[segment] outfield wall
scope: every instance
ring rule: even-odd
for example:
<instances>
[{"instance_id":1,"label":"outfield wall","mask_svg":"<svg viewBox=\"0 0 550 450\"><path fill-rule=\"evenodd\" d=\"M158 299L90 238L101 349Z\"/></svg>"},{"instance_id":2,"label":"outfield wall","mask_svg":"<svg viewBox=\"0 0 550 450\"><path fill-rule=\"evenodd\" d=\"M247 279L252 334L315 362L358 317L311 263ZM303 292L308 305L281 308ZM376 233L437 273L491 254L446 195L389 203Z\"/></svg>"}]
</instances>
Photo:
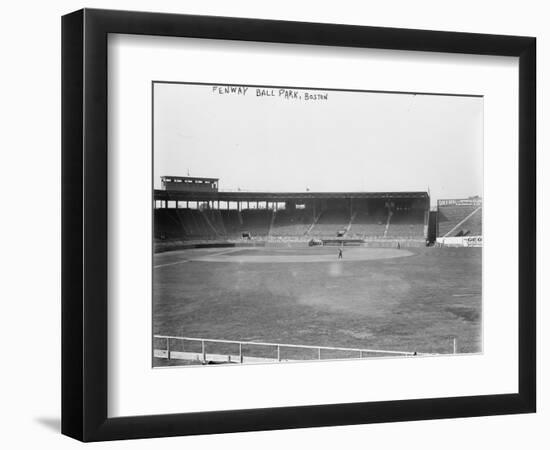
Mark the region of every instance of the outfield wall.
<instances>
[{"instance_id":1,"label":"outfield wall","mask_svg":"<svg viewBox=\"0 0 550 450\"><path fill-rule=\"evenodd\" d=\"M257 247L278 247L283 248L291 246L294 247L309 247L309 240L301 239L289 239L287 240L279 239L270 240L254 238L250 240L240 240L236 241L222 240L201 240L193 241L173 240L163 241L155 240L153 248L154 253L161 253L180 250L203 248ZM426 246L426 241L418 239L374 239L368 240L348 239L344 238L342 239L321 239L324 246L353 246L373 248L401 248L422 247Z\"/></svg>"},{"instance_id":2,"label":"outfield wall","mask_svg":"<svg viewBox=\"0 0 550 450\"><path fill-rule=\"evenodd\" d=\"M460 237L438 237L436 240L437 245L451 247L483 247L483 240L482 236L462 236Z\"/></svg>"}]
</instances>

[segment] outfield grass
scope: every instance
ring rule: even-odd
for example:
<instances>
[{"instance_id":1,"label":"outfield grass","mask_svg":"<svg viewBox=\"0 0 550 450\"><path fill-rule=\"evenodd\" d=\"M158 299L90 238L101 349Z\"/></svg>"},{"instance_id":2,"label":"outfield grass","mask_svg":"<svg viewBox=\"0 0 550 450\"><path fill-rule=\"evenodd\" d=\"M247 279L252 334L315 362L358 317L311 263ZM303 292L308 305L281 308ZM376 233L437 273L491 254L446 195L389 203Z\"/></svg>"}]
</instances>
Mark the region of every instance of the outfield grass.
<instances>
[{"instance_id":1,"label":"outfield grass","mask_svg":"<svg viewBox=\"0 0 550 450\"><path fill-rule=\"evenodd\" d=\"M201 256L220 254L221 250L188 250L158 254L154 256L153 333L192 337L311 345L443 353L452 353L452 337L456 338L458 353L481 352L481 248L414 248L403 251L403 256L383 259L345 260L352 250L344 249L344 261L336 261L336 248L299 248L294 249L234 249L232 254L237 262L228 262L227 254L220 255L221 261L201 261ZM326 260L326 254L334 255L334 260L315 262L315 258L308 262L247 262L247 256L292 254L318 255ZM358 249L366 252L379 249Z\"/></svg>"}]
</instances>

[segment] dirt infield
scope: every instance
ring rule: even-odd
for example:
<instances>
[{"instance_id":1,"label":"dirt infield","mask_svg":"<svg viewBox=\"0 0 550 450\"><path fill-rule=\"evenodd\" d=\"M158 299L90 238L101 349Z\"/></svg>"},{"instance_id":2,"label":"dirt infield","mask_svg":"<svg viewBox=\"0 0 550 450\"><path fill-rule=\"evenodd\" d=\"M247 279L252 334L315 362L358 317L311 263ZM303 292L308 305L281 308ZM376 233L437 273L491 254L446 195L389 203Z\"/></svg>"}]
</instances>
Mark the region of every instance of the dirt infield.
<instances>
[{"instance_id":1,"label":"dirt infield","mask_svg":"<svg viewBox=\"0 0 550 450\"><path fill-rule=\"evenodd\" d=\"M405 257L414 254L406 250L402 250L385 248L347 248L343 250L342 259L338 260L338 248L311 248L277 249L252 248L247 249L234 248L213 253L209 252L201 257L200 253L196 256L187 259L191 261L235 263L306 263L360 261L365 261Z\"/></svg>"}]
</instances>

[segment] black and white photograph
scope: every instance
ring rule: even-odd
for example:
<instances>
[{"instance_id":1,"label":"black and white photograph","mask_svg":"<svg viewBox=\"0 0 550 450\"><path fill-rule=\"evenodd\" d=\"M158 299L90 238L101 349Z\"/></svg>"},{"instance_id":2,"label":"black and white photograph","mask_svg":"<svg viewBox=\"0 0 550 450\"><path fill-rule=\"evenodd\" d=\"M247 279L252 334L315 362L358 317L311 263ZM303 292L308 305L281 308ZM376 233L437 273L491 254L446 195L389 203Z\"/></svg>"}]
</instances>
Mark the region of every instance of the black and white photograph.
<instances>
[{"instance_id":1,"label":"black and white photograph","mask_svg":"<svg viewBox=\"0 0 550 450\"><path fill-rule=\"evenodd\" d=\"M87 443L99 449L149 449L252 450L369 448L395 450L546 449L550 416L550 389L540 389L550 374L550 309L541 294L549 290L550 241L544 231L550 222L550 151L542 151L550 131L538 118L550 106L550 29L543 1L443 3L432 0L377 2L209 0L46 2L6 2L2 27L3 183L2 257L3 344L1 448L74 450Z\"/></svg>"},{"instance_id":2,"label":"black and white photograph","mask_svg":"<svg viewBox=\"0 0 550 450\"><path fill-rule=\"evenodd\" d=\"M459 93L389 92L293 86L270 86L158 80L152 82L153 234L152 367L304 362L357 359L433 357L483 353L483 299L482 292L484 117L484 97Z\"/></svg>"}]
</instances>

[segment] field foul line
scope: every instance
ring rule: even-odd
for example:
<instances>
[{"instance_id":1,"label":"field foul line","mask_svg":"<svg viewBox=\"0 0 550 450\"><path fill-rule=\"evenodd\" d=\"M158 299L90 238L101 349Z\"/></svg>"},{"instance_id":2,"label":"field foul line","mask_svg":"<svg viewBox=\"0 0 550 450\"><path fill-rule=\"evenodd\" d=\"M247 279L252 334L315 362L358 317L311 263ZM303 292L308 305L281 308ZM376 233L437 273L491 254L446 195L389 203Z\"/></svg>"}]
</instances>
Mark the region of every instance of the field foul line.
<instances>
[{"instance_id":1,"label":"field foul line","mask_svg":"<svg viewBox=\"0 0 550 450\"><path fill-rule=\"evenodd\" d=\"M186 263L190 261L188 260L181 260L183 261L178 261L170 263L162 264L153 266L154 270L155 269L163 267L169 266Z\"/></svg>"},{"instance_id":2,"label":"field foul line","mask_svg":"<svg viewBox=\"0 0 550 450\"><path fill-rule=\"evenodd\" d=\"M193 259L196 261L201 261L205 259L207 260L205 261L209 261L209 258L220 256L240 250L242 250L239 248L231 248L231 249L209 254Z\"/></svg>"},{"instance_id":3,"label":"field foul line","mask_svg":"<svg viewBox=\"0 0 550 450\"><path fill-rule=\"evenodd\" d=\"M182 261L177 261L175 262L157 265L153 266L154 269L169 266L190 262L190 260L180 260ZM209 255L208 254L209 257L222 255L224 254L233 252L237 250L233 248L231 249ZM200 258L196 260L200 261Z\"/></svg>"},{"instance_id":4,"label":"field foul line","mask_svg":"<svg viewBox=\"0 0 550 450\"><path fill-rule=\"evenodd\" d=\"M231 248L231 249L207 255L209 256L207 257L217 256L225 254L234 252L238 250L240 250L240 248Z\"/></svg>"}]
</instances>

